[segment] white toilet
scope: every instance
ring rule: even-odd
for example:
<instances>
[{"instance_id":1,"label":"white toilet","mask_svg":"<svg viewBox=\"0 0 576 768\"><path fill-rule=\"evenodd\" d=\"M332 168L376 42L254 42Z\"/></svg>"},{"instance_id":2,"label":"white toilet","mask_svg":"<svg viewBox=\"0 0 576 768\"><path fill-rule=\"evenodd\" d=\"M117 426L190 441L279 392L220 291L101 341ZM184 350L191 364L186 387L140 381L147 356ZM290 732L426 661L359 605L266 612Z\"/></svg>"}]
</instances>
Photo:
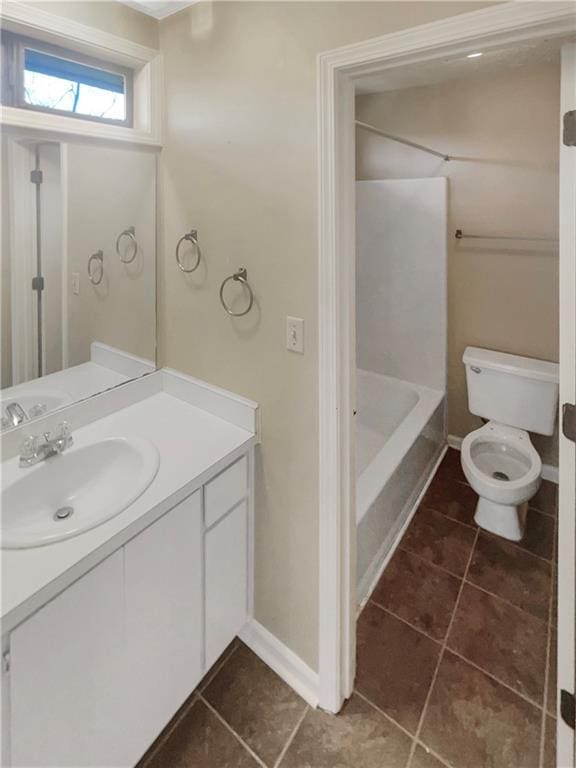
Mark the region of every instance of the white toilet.
<instances>
[{"instance_id":1,"label":"white toilet","mask_svg":"<svg viewBox=\"0 0 576 768\"><path fill-rule=\"evenodd\" d=\"M467 347L463 357L466 374L470 412L489 421L484 426L468 434L463 441L461 451L461 463L466 478L479 497L474 519L481 528L516 542L523 538L528 502L538 490L541 480L542 462L530 439L528 431L546 435L553 435L558 405L558 364L472 347Z\"/></svg>"}]
</instances>

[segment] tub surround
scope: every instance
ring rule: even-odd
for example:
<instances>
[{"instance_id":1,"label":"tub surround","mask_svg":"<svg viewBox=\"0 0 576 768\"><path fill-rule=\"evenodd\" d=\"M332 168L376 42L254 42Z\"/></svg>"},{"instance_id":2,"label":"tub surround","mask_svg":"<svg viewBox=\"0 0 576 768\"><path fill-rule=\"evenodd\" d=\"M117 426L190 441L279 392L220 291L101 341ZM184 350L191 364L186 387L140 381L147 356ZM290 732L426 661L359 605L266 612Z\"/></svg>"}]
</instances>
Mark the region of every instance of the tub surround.
<instances>
[{"instance_id":1,"label":"tub surround","mask_svg":"<svg viewBox=\"0 0 576 768\"><path fill-rule=\"evenodd\" d=\"M360 181L356 182L356 358L357 362L356 421L357 602L363 604L396 544L441 453L445 442L446 342L447 321L446 253L447 182L444 178Z\"/></svg>"}]
</instances>

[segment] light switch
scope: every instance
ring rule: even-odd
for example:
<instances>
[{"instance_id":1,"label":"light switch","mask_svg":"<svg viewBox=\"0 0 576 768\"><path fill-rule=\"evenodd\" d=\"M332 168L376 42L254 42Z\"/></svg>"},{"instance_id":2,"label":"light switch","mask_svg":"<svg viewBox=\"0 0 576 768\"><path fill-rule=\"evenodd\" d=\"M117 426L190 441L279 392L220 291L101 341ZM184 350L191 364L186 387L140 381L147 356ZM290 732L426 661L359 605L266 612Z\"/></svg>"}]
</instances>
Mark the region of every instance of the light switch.
<instances>
[{"instance_id":1,"label":"light switch","mask_svg":"<svg viewBox=\"0 0 576 768\"><path fill-rule=\"evenodd\" d=\"M80 293L80 274L78 273L72 273L71 277L72 279L72 291L74 295L79 295Z\"/></svg>"},{"instance_id":2,"label":"light switch","mask_svg":"<svg viewBox=\"0 0 576 768\"><path fill-rule=\"evenodd\" d=\"M304 323L303 319L288 316L286 326L286 346L288 350L302 354L304 353Z\"/></svg>"}]
</instances>

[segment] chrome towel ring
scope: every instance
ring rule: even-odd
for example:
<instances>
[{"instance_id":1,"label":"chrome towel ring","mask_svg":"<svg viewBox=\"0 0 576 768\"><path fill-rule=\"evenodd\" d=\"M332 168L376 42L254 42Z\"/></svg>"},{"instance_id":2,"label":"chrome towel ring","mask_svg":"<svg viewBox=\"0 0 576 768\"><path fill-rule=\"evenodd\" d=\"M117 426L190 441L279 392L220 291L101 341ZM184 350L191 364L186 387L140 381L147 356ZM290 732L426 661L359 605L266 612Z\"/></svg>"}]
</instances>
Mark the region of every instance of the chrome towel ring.
<instances>
[{"instance_id":1,"label":"chrome towel ring","mask_svg":"<svg viewBox=\"0 0 576 768\"><path fill-rule=\"evenodd\" d=\"M252 308L254 301L254 295L251 287L247 280L247 269L241 266L234 274L227 277L222 283L220 289L220 300L223 307L230 316L237 317L246 315ZM244 311L236 312L232 311L227 304L224 298L224 289L227 283L232 280L239 282L247 289L249 296L249 302L247 307Z\"/></svg>"},{"instance_id":2,"label":"chrome towel ring","mask_svg":"<svg viewBox=\"0 0 576 768\"><path fill-rule=\"evenodd\" d=\"M201 250L198 241L198 235L197 230L193 230L183 235L177 242L175 253L178 266L181 271L185 273L190 273L195 271L199 265L201 257ZM180 247L184 241L190 242L193 246L196 252L196 260L194 264L191 268L186 268L183 264L180 257Z\"/></svg>"},{"instance_id":3,"label":"chrome towel ring","mask_svg":"<svg viewBox=\"0 0 576 768\"><path fill-rule=\"evenodd\" d=\"M90 282L97 287L101 283L104 275L103 256L103 251L99 250L90 256L88 260L87 269ZM93 267L92 266L98 264L96 267L97 273L95 274ZM99 272L99 277L95 276Z\"/></svg>"},{"instance_id":4,"label":"chrome towel ring","mask_svg":"<svg viewBox=\"0 0 576 768\"><path fill-rule=\"evenodd\" d=\"M135 236L135 226L130 226L119 234L116 240L116 252L122 262L128 264L133 262L138 252L138 243ZM128 238L128 242L123 253L120 251L121 242L124 237Z\"/></svg>"}]
</instances>

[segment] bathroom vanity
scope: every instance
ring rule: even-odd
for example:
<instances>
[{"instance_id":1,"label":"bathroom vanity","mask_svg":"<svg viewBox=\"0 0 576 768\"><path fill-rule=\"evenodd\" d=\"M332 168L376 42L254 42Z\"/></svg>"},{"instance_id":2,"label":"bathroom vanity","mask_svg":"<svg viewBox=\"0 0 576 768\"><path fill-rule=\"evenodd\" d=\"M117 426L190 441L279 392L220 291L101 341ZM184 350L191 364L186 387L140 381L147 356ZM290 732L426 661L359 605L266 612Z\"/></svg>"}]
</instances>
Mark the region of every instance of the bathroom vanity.
<instances>
[{"instance_id":1,"label":"bathroom vanity","mask_svg":"<svg viewBox=\"0 0 576 768\"><path fill-rule=\"evenodd\" d=\"M257 429L257 404L171 371L161 370L51 416L44 424L32 423L27 429L53 428L64 412L74 439L69 455L116 438L150 443L158 450L158 469L152 481L138 498L112 518L77 535L47 545L3 550L2 624L2 704L3 764L7 766L134 766L252 613L253 455ZM18 460L15 437L5 443L8 478ZM68 459L65 453L45 461L47 471ZM93 479L94 494L99 493L97 478ZM20 469L20 476L37 469Z\"/></svg>"}]
</instances>

